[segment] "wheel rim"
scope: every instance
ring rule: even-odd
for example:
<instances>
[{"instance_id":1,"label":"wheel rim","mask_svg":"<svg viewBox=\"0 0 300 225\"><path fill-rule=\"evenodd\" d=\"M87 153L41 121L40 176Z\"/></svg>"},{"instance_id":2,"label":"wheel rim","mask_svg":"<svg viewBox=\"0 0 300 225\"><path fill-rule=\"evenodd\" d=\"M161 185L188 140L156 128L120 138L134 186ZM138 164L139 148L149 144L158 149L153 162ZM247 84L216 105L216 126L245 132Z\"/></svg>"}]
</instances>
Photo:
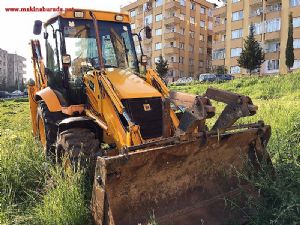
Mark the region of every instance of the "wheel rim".
<instances>
[{"instance_id":1,"label":"wheel rim","mask_svg":"<svg viewBox=\"0 0 300 225\"><path fill-rule=\"evenodd\" d=\"M45 125L43 120L39 115L38 120L38 126L39 134L39 138L43 147L46 148L46 140Z\"/></svg>"}]
</instances>

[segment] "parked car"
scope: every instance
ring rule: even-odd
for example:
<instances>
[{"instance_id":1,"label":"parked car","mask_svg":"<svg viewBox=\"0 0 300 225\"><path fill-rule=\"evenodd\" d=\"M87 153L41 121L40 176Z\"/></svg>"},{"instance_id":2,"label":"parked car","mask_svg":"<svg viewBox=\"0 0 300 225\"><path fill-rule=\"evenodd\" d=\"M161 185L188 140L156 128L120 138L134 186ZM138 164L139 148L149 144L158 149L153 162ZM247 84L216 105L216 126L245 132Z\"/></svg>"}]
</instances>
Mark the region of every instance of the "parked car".
<instances>
[{"instance_id":1,"label":"parked car","mask_svg":"<svg viewBox=\"0 0 300 225\"><path fill-rule=\"evenodd\" d=\"M20 97L24 95L24 93L22 91L18 90L15 91L10 94L10 96L15 97Z\"/></svg>"},{"instance_id":2,"label":"parked car","mask_svg":"<svg viewBox=\"0 0 300 225\"><path fill-rule=\"evenodd\" d=\"M218 78L215 80L220 81L227 81L235 79L234 78L234 76L227 74L216 74L216 78Z\"/></svg>"},{"instance_id":3,"label":"parked car","mask_svg":"<svg viewBox=\"0 0 300 225\"><path fill-rule=\"evenodd\" d=\"M215 74L211 74L207 73L208 74L200 74L199 77L199 81L202 82L212 82L217 80L217 76Z\"/></svg>"},{"instance_id":4,"label":"parked car","mask_svg":"<svg viewBox=\"0 0 300 225\"><path fill-rule=\"evenodd\" d=\"M184 77L180 78L173 83L175 84L183 84L190 83L194 81L193 77Z\"/></svg>"}]
</instances>

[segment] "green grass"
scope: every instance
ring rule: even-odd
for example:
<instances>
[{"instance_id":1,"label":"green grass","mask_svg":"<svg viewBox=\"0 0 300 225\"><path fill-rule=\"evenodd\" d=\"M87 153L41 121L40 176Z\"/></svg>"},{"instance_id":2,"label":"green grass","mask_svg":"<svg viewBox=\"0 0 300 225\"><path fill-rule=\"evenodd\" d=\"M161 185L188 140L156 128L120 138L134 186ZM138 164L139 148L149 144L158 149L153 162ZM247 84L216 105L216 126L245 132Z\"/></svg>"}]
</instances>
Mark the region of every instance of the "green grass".
<instances>
[{"instance_id":1,"label":"green grass","mask_svg":"<svg viewBox=\"0 0 300 225\"><path fill-rule=\"evenodd\" d=\"M72 171L62 172L62 168L54 166L46 161L39 143L32 137L30 119L29 106L27 100L0 101L0 224L68 225L79 224L91 224L89 207L90 191L90 186L86 185L83 172L72 173ZM258 200L248 196L248 205L253 209L249 215L250 224L261 225L267 224L290 225L300 224L300 100L300 74L291 74L291 75L268 77L261 78L255 77L235 80L231 82L207 84L196 84L176 86L171 86L172 89L193 93L202 94L210 86L243 94L250 96L255 104L259 106L257 115L242 119L241 122L254 122L258 120L263 120L272 126L272 135L268 147L268 151L272 158L276 176L272 177L264 169L259 176L248 177L249 181L257 187L262 198ZM223 105L214 103L217 107L217 113L220 113ZM149 222L156 225L154 217Z\"/></svg>"},{"instance_id":2,"label":"green grass","mask_svg":"<svg viewBox=\"0 0 300 225\"><path fill-rule=\"evenodd\" d=\"M74 173L70 171L64 174L61 167L55 167L46 161L41 147L37 141L32 137L28 102L21 101L9 100L0 103L0 203L0 224L29 224L48 225L90 224L89 204L84 191L86 187L83 173Z\"/></svg>"}]
</instances>

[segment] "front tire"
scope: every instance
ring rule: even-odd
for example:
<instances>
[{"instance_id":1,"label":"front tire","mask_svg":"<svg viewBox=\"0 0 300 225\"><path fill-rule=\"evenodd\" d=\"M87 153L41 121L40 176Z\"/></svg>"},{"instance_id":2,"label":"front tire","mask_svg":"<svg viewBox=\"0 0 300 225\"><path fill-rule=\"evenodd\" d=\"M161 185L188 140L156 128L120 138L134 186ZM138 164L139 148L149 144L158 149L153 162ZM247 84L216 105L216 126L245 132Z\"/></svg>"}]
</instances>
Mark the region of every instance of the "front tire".
<instances>
[{"instance_id":1,"label":"front tire","mask_svg":"<svg viewBox=\"0 0 300 225\"><path fill-rule=\"evenodd\" d=\"M100 151L100 143L94 132L86 128L72 128L64 131L59 134L57 139L56 148L56 160L58 163L62 163L64 157L66 157L65 160L69 161L71 165L75 169L88 166L93 165L96 157L96 153Z\"/></svg>"},{"instance_id":2,"label":"front tire","mask_svg":"<svg viewBox=\"0 0 300 225\"><path fill-rule=\"evenodd\" d=\"M50 157L54 156L55 152L55 145L57 137L58 126L58 122L65 118L66 116L61 112L50 112L45 102L44 101L40 101L38 102L37 115L37 119L38 137L44 149L46 157Z\"/></svg>"}]
</instances>

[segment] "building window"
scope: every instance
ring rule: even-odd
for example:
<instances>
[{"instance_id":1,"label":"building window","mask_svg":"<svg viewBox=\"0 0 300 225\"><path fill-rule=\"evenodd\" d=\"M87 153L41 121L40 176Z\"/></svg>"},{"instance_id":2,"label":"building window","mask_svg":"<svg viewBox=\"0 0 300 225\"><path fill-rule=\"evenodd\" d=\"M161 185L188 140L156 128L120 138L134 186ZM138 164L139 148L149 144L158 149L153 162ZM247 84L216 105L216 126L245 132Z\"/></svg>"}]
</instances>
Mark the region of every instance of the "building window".
<instances>
[{"instance_id":1,"label":"building window","mask_svg":"<svg viewBox=\"0 0 300 225\"><path fill-rule=\"evenodd\" d=\"M224 59L225 57L225 49L215 49L217 50L213 50L212 54L212 58L213 60Z\"/></svg>"},{"instance_id":2,"label":"building window","mask_svg":"<svg viewBox=\"0 0 300 225\"><path fill-rule=\"evenodd\" d=\"M185 17L185 15L184 14L180 14L179 16L180 20L182 20L183 21Z\"/></svg>"},{"instance_id":3,"label":"building window","mask_svg":"<svg viewBox=\"0 0 300 225\"><path fill-rule=\"evenodd\" d=\"M193 59L191 58L189 58L189 65L193 65Z\"/></svg>"},{"instance_id":4,"label":"building window","mask_svg":"<svg viewBox=\"0 0 300 225\"><path fill-rule=\"evenodd\" d=\"M213 30L213 24L210 20L208 23L208 28L209 30Z\"/></svg>"},{"instance_id":5,"label":"building window","mask_svg":"<svg viewBox=\"0 0 300 225\"><path fill-rule=\"evenodd\" d=\"M170 58L170 62L171 62L175 63L176 61L176 56L171 56Z\"/></svg>"},{"instance_id":6,"label":"building window","mask_svg":"<svg viewBox=\"0 0 300 225\"><path fill-rule=\"evenodd\" d=\"M191 2L190 8L191 10L195 10L196 6L195 2Z\"/></svg>"},{"instance_id":7,"label":"building window","mask_svg":"<svg viewBox=\"0 0 300 225\"><path fill-rule=\"evenodd\" d=\"M268 60L267 63L267 69L268 71L277 70L279 69L279 60Z\"/></svg>"},{"instance_id":8,"label":"building window","mask_svg":"<svg viewBox=\"0 0 300 225\"><path fill-rule=\"evenodd\" d=\"M254 25L253 23L254 29L254 33L257 35L263 33L263 24L259 23L255 23Z\"/></svg>"},{"instance_id":9,"label":"building window","mask_svg":"<svg viewBox=\"0 0 300 225\"><path fill-rule=\"evenodd\" d=\"M290 3L291 7L300 6L300 0L290 0Z\"/></svg>"},{"instance_id":10,"label":"building window","mask_svg":"<svg viewBox=\"0 0 300 225\"><path fill-rule=\"evenodd\" d=\"M207 38L207 40L210 44L212 41L212 35L208 35Z\"/></svg>"},{"instance_id":11,"label":"building window","mask_svg":"<svg viewBox=\"0 0 300 225\"><path fill-rule=\"evenodd\" d=\"M162 20L162 14L157 14L155 17L155 21L157 22Z\"/></svg>"},{"instance_id":12,"label":"building window","mask_svg":"<svg viewBox=\"0 0 300 225\"><path fill-rule=\"evenodd\" d=\"M208 15L209 17L213 17L213 13L211 9L208 9Z\"/></svg>"},{"instance_id":13,"label":"building window","mask_svg":"<svg viewBox=\"0 0 300 225\"><path fill-rule=\"evenodd\" d=\"M232 74L236 74L240 73L240 67L238 66L234 66L230 67L230 73Z\"/></svg>"},{"instance_id":14,"label":"building window","mask_svg":"<svg viewBox=\"0 0 300 225\"><path fill-rule=\"evenodd\" d=\"M155 44L155 50L159 50L162 49L162 43L159 42Z\"/></svg>"},{"instance_id":15,"label":"building window","mask_svg":"<svg viewBox=\"0 0 300 225\"><path fill-rule=\"evenodd\" d=\"M293 41L294 45L293 43L295 49L300 48L300 39L294 39L294 43Z\"/></svg>"},{"instance_id":16,"label":"building window","mask_svg":"<svg viewBox=\"0 0 300 225\"><path fill-rule=\"evenodd\" d=\"M194 38L195 32L194 31L190 31L189 33L191 38Z\"/></svg>"},{"instance_id":17,"label":"building window","mask_svg":"<svg viewBox=\"0 0 300 225\"><path fill-rule=\"evenodd\" d=\"M294 64L292 69L295 69L300 68L300 60L298 59L299 60L294 60Z\"/></svg>"},{"instance_id":18,"label":"building window","mask_svg":"<svg viewBox=\"0 0 300 225\"><path fill-rule=\"evenodd\" d=\"M162 29L156 29L155 32L156 37L157 36L162 35Z\"/></svg>"},{"instance_id":19,"label":"building window","mask_svg":"<svg viewBox=\"0 0 300 225\"><path fill-rule=\"evenodd\" d=\"M201 34L199 36L200 41L204 41L204 36L205 35Z\"/></svg>"},{"instance_id":20,"label":"building window","mask_svg":"<svg viewBox=\"0 0 300 225\"><path fill-rule=\"evenodd\" d=\"M195 24L195 18L194 17L190 17L190 22L191 24Z\"/></svg>"},{"instance_id":21,"label":"building window","mask_svg":"<svg viewBox=\"0 0 300 225\"><path fill-rule=\"evenodd\" d=\"M243 29L236 29L238 30L233 30L231 34L231 38L234 39L242 38L243 34Z\"/></svg>"},{"instance_id":22,"label":"building window","mask_svg":"<svg viewBox=\"0 0 300 225\"><path fill-rule=\"evenodd\" d=\"M201 61L200 59L199 63L199 67L203 68L204 66L204 61Z\"/></svg>"},{"instance_id":23,"label":"building window","mask_svg":"<svg viewBox=\"0 0 300 225\"><path fill-rule=\"evenodd\" d=\"M201 5L200 12L201 14L205 14L206 10L206 8L202 6Z\"/></svg>"},{"instance_id":24,"label":"building window","mask_svg":"<svg viewBox=\"0 0 300 225\"><path fill-rule=\"evenodd\" d=\"M201 20L200 21L200 26L201 28L205 28L205 21Z\"/></svg>"},{"instance_id":25,"label":"building window","mask_svg":"<svg viewBox=\"0 0 300 225\"><path fill-rule=\"evenodd\" d=\"M231 48L231 57L239 57L242 51L242 48Z\"/></svg>"},{"instance_id":26,"label":"building window","mask_svg":"<svg viewBox=\"0 0 300 225\"><path fill-rule=\"evenodd\" d=\"M152 15L149 15L145 17L145 25L148 25L152 23Z\"/></svg>"},{"instance_id":27,"label":"building window","mask_svg":"<svg viewBox=\"0 0 300 225\"><path fill-rule=\"evenodd\" d=\"M184 49L184 43L182 42L179 43L179 48L182 49Z\"/></svg>"},{"instance_id":28,"label":"building window","mask_svg":"<svg viewBox=\"0 0 300 225\"><path fill-rule=\"evenodd\" d=\"M266 49L264 50L268 53L269 52L278 52L280 49L280 43L278 42L267 42L266 45Z\"/></svg>"},{"instance_id":29,"label":"building window","mask_svg":"<svg viewBox=\"0 0 300 225\"><path fill-rule=\"evenodd\" d=\"M274 18L276 19L268 20L266 22L266 32L274 32L279 31L281 26L281 22L280 18Z\"/></svg>"},{"instance_id":30,"label":"building window","mask_svg":"<svg viewBox=\"0 0 300 225\"><path fill-rule=\"evenodd\" d=\"M180 28L179 33L183 35L184 35L185 29L184 28Z\"/></svg>"},{"instance_id":31,"label":"building window","mask_svg":"<svg viewBox=\"0 0 300 225\"><path fill-rule=\"evenodd\" d=\"M190 52L194 52L194 46L193 45L189 45L189 50Z\"/></svg>"},{"instance_id":32,"label":"building window","mask_svg":"<svg viewBox=\"0 0 300 225\"><path fill-rule=\"evenodd\" d=\"M130 10L130 17L135 17L136 15L136 10L132 10L131 12Z\"/></svg>"},{"instance_id":33,"label":"building window","mask_svg":"<svg viewBox=\"0 0 300 225\"><path fill-rule=\"evenodd\" d=\"M240 1L241 0L232 0L232 3L236 3Z\"/></svg>"},{"instance_id":34,"label":"building window","mask_svg":"<svg viewBox=\"0 0 300 225\"><path fill-rule=\"evenodd\" d=\"M300 17L295 17L297 18L293 18L293 27L300 27Z\"/></svg>"},{"instance_id":35,"label":"building window","mask_svg":"<svg viewBox=\"0 0 300 225\"><path fill-rule=\"evenodd\" d=\"M173 48L176 47L176 42L170 42L170 45L169 46Z\"/></svg>"},{"instance_id":36,"label":"building window","mask_svg":"<svg viewBox=\"0 0 300 225\"><path fill-rule=\"evenodd\" d=\"M158 7L162 5L163 4L163 0L155 0L155 7Z\"/></svg>"},{"instance_id":37,"label":"building window","mask_svg":"<svg viewBox=\"0 0 300 225\"><path fill-rule=\"evenodd\" d=\"M185 0L180 0L180 4L181 6L185 6Z\"/></svg>"},{"instance_id":38,"label":"building window","mask_svg":"<svg viewBox=\"0 0 300 225\"><path fill-rule=\"evenodd\" d=\"M147 11L145 12L150 11L152 10L152 2L148 2L144 3L143 7L143 11Z\"/></svg>"},{"instance_id":39,"label":"building window","mask_svg":"<svg viewBox=\"0 0 300 225\"><path fill-rule=\"evenodd\" d=\"M232 21L236 21L244 19L243 18L243 11L236 11L238 12L233 12L232 15Z\"/></svg>"},{"instance_id":40,"label":"building window","mask_svg":"<svg viewBox=\"0 0 300 225\"><path fill-rule=\"evenodd\" d=\"M185 57L180 56L179 59L179 63L183 64L184 58Z\"/></svg>"},{"instance_id":41,"label":"building window","mask_svg":"<svg viewBox=\"0 0 300 225\"><path fill-rule=\"evenodd\" d=\"M131 23L133 24L130 24L131 29L134 30L135 28L135 23Z\"/></svg>"}]
</instances>

